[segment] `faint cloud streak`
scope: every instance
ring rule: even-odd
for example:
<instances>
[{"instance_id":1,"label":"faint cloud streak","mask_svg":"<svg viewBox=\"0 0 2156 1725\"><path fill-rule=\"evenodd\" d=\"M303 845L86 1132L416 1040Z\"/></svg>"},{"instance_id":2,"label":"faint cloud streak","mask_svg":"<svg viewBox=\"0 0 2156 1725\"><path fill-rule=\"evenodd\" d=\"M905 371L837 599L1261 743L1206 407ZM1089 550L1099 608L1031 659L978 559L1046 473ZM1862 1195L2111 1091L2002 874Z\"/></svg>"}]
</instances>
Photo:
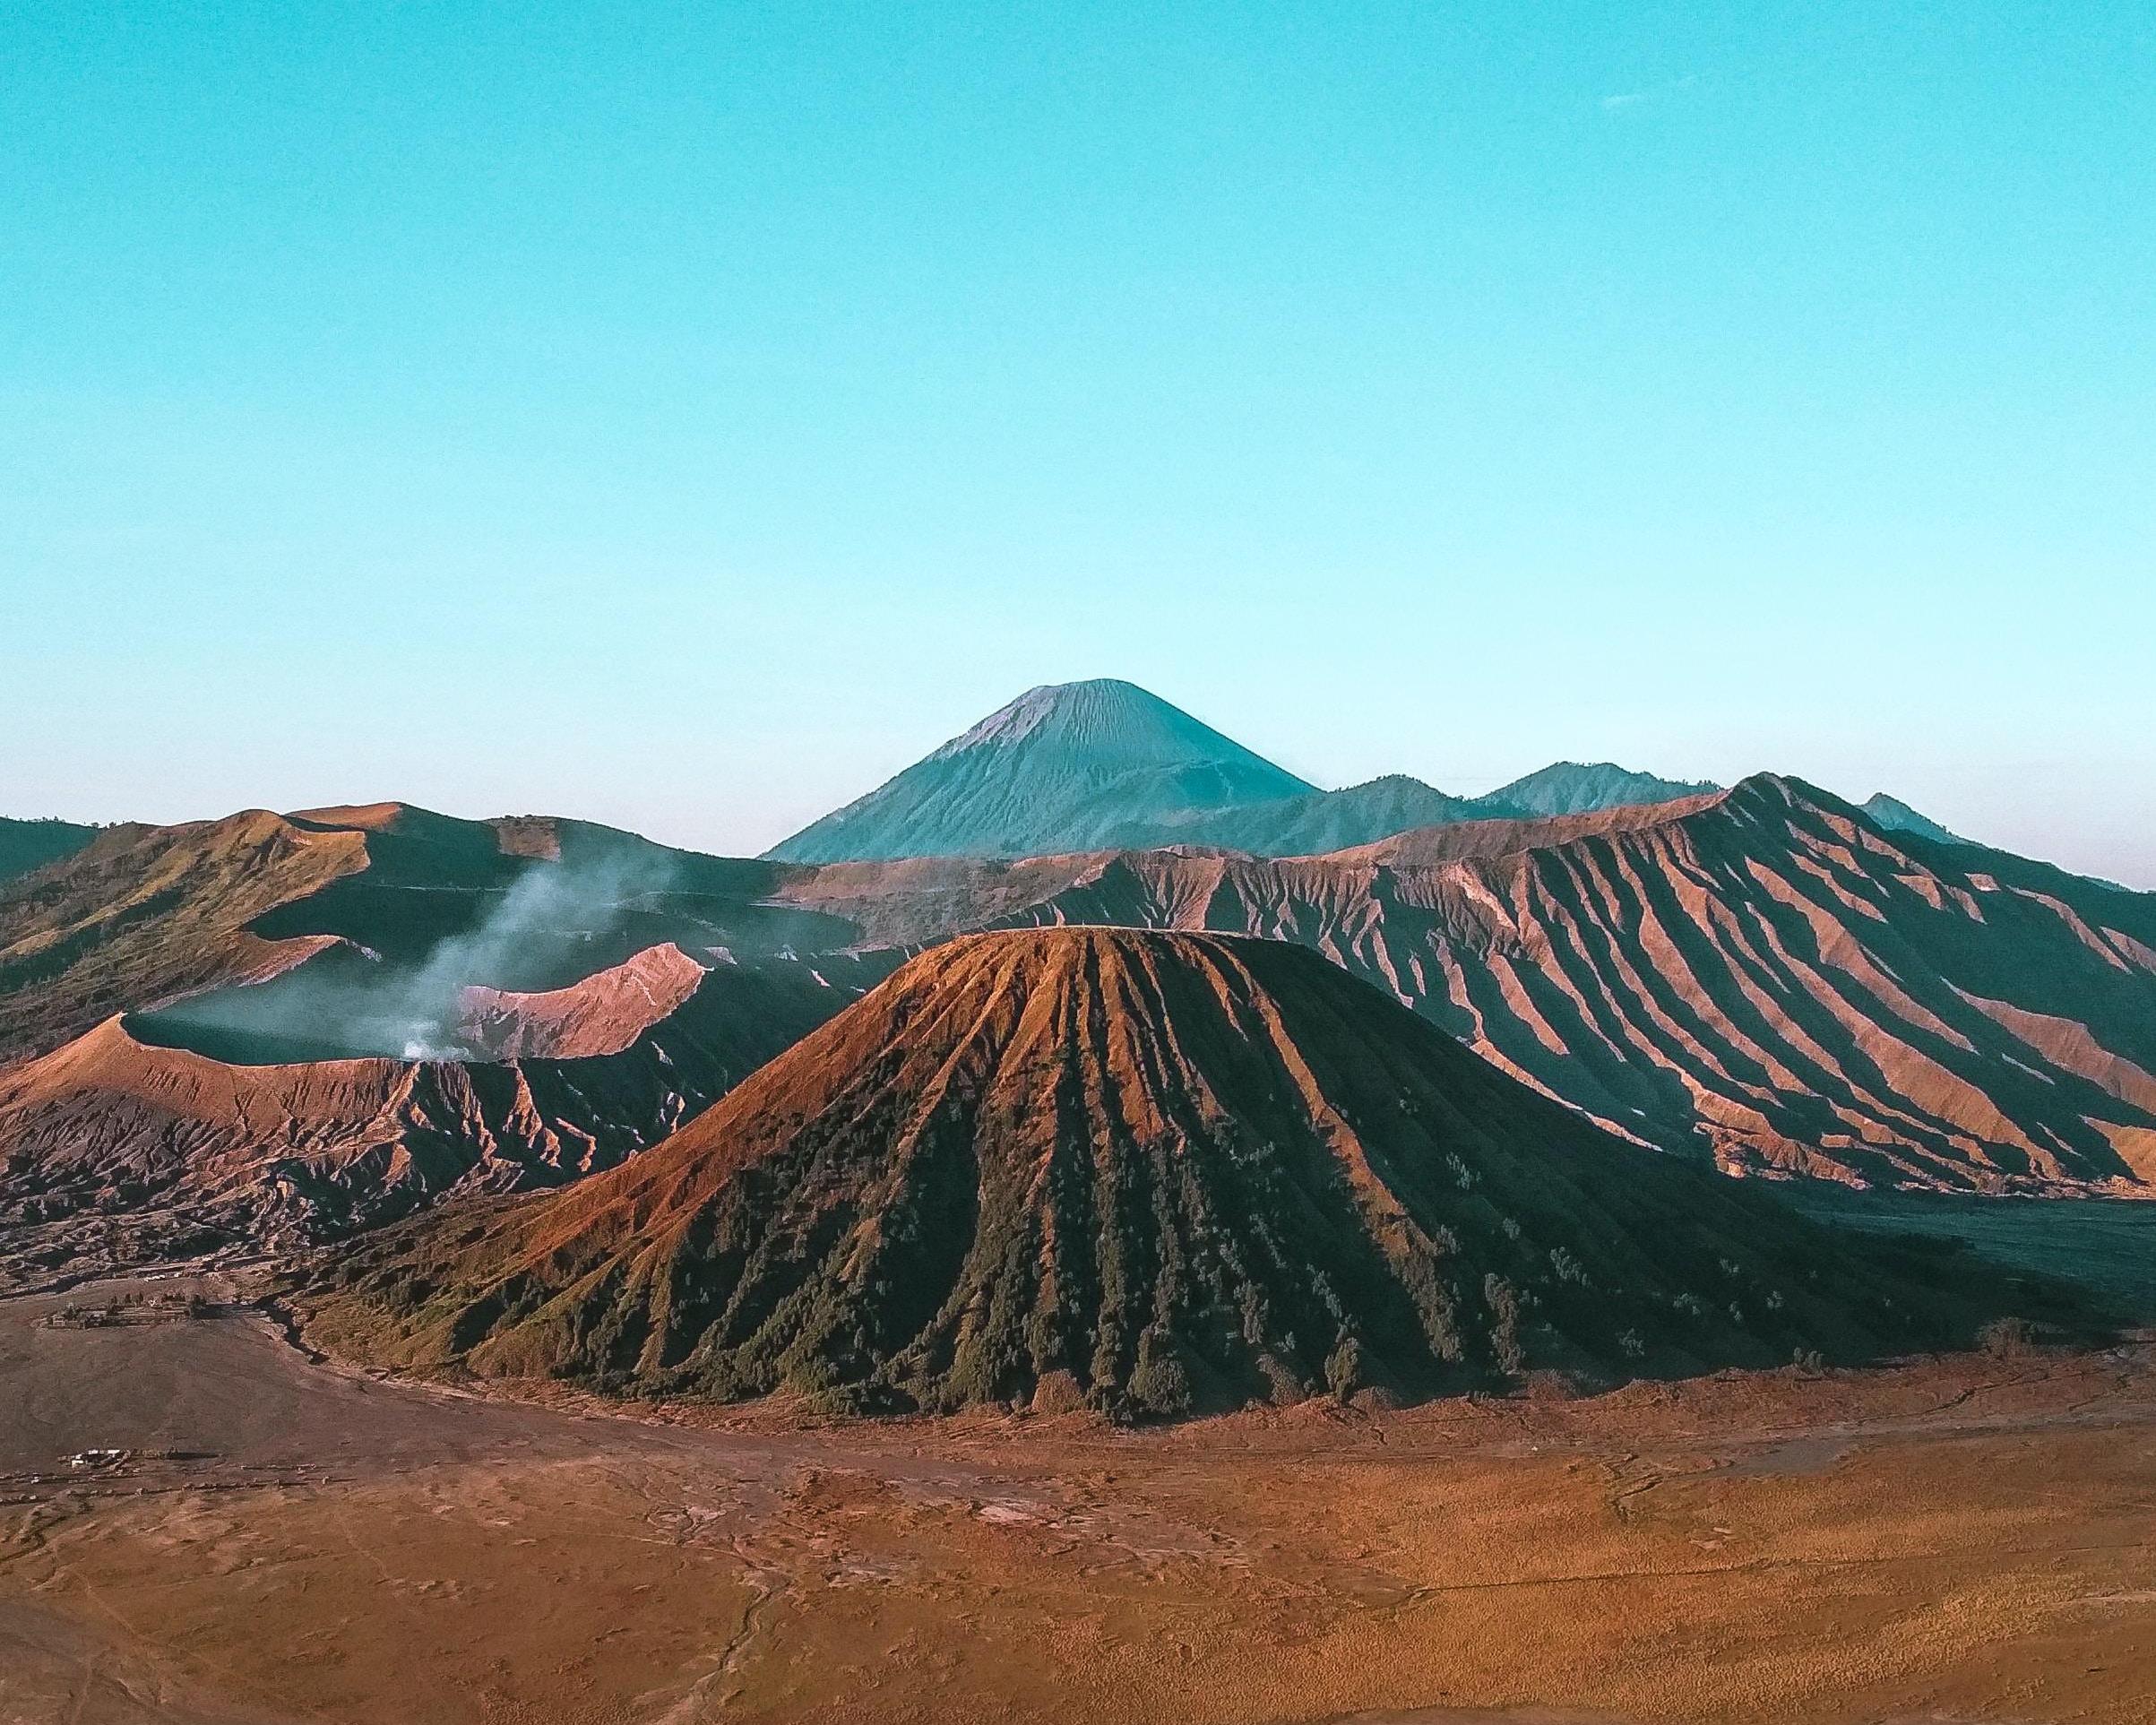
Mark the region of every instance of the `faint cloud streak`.
<instances>
[{"instance_id":1,"label":"faint cloud streak","mask_svg":"<svg viewBox=\"0 0 2156 1725\"><path fill-rule=\"evenodd\" d=\"M1634 91L1607 95L1600 99L1600 107L1605 114L1619 114L1680 94L1697 87L1700 82L1698 74L1687 74L1679 78Z\"/></svg>"}]
</instances>

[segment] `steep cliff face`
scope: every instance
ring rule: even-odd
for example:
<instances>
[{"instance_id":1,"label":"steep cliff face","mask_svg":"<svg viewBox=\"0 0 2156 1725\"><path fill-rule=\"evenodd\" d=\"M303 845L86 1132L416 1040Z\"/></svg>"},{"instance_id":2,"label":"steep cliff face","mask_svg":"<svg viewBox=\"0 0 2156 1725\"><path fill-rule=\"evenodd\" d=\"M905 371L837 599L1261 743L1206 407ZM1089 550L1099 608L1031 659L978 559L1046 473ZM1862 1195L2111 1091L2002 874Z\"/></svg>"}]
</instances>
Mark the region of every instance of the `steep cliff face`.
<instances>
[{"instance_id":1,"label":"steep cliff face","mask_svg":"<svg viewBox=\"0 0 2156 1725\"><path fill-rule=\"evenodd\" d=\"M1784 1361L1800 1349L1847 1358L1954 1336L1996 1306L1936 1274L1928 1289L1893 1264L1855 1256L1755 1188L1615 1140L1499 1074L1383 995L1299 946L1218 936L1066 928L966 937L925 954L672 1137L615 1172L541 1202L442 1212L340 1254L315 1313L319 1333L377 1358L505 1374L572 1376L608 1387L748 1396L791 1387L863 1408L1043 1402L1154 1414L1370 1387L1414 1396L1557 1367L1600 1379Z\"/></svg>"}]
</instances>

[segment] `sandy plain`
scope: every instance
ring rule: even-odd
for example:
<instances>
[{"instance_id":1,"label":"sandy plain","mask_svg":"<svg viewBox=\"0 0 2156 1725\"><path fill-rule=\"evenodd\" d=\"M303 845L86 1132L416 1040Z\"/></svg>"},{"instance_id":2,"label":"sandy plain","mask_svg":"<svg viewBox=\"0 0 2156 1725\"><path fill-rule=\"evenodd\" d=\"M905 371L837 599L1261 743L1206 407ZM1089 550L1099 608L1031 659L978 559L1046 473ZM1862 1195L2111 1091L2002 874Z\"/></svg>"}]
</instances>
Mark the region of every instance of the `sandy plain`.
<instances>
[{"instance_id":1,"label":"sandy plain","mask_svg":"<svg viewBox=\"0 0 2156 1725\"><path fill-rule=\"evenodd\" d=\"M229 1278L99 1286L0 1302L0 1720L13 1725L332 1721L519 1725L689 1725L701 1721L1509 1721L1522 1725L1662 1721L2137 1721L2156 1718L2156 1346L1971 1355L1864 1373L1734 1375L1593 1398L1458 1402L1370 1418L1322 1405L1134 1432L1051 1419L801 1425L780 1410L620 1410L555 1395L535 1402L379 1380L309 1358ZM89 1330L55 1326L53 1313L143 1289L203 1291L211 1314ZM65 1458L92 1445L132 1453L79 1469Z\"/></svg>"}]
</instances>

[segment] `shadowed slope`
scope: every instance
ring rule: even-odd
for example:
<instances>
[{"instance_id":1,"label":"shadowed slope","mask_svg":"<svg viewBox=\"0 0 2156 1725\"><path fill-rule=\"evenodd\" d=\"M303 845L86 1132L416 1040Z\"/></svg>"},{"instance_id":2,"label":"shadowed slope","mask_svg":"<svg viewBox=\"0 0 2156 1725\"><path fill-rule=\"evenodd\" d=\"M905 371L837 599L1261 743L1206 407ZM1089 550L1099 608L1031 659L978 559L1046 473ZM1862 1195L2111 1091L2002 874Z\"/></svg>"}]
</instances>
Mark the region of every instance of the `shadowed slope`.
<instances>
[{"instance_id":1,"label":"shadowed slope","mask_svg":"<svg viewBox=\"0 0 2156 1725\"><path fill-rule=\"evenodd\" d=\"M1599 1377L1786 1362L1796 1349L1852 1358L1962 1334L1974 1307L1866 1265L1761 1192L1613 1140L1498 1074L1410 1013L1304 949L1276 943L1077 927L970 937L927 953L668 1141L613 1174L545 1202L429 1217L341 1256L312 1326L334 1344L406 1364L460 1361L484 1374L561 1374L608 1386L743 1396L792 1387L859 1407L1084 1401L1108 1410L1161 1412L1372 1386L1414 1396L1555 1367Z\"/></svg>"},{"instance_id":2,"label":"shadowed slope","mask_svg":"<svg viewBox=\"0 0 2156 1725\"><path fill-rule=\"evenodd\" d=\"M549 816L510 816L487 822L455 819L402 804L318 810L290 818L362 835L366 867L260 917L254 932L271 937L328 935L359 944L397 966L427 962L449 942L464 942L468 956L484 956L483 974L461 972L457 980L529 992L562 988L653 945L671 942L692 953L724 950L742 957L793 950L826 951L848 944L851 930L803 911L766 902L788 872L777 865L679 850L618 829ZM492 937L507 927L513 939Z\"/></svg>"},{"instance_id":3,"label":"shadowed slope","mask_svg":"<svg viewBox=\"0 0 2156 1725\"><path fill-rule=\"evenodd\" d=\"M777 865L683 853L615 829L541 816L467 822L395 802L279 815L260 810L171 828L108 828L78 851L0 885L0 1067L56 1048L118 1011L138 1012L273 977L335 946L379 962L384 976L444 970L447 983L527 991L556 990L663 943L694 955L755 958L843 948L855 943L851 926L772 899L789 872ZM289 1025L295 1040L336 1041L321 1025ZM401 1039L382 1047L343 1047L334 1053L401 1053Z\"/></svg>"},{"instance_id":4,"label":"shadowed slope","mask_svg":"<svg viewBox=\"0 0 2156 1725\"><path fill-rule=\"evenodd\" d=\"M20 819L0 816L0 883L81 851L96 838L101 828L56 819Z\"/></svg>"}]
</instances>

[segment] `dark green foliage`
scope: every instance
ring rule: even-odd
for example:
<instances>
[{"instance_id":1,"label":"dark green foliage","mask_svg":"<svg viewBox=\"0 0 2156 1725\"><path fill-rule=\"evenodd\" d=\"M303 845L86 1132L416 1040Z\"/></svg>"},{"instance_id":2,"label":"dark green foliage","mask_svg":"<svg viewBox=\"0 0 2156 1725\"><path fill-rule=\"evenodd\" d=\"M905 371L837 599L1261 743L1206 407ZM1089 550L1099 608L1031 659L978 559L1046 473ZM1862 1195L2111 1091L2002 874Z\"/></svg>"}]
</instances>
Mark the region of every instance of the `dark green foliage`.
<instances>
[{"instance_id":1,"label":"dark green foliage","mask_svg":"<svg viewBox=\"0 0 2156 1725\"><path fill-rule=\"evenodd\" d=\"M1327 1389L1335 1399L1345 1402L1362 1384L1363 1370L1360 1346L1352 1336L1344 1335L1326 1359L1324 1372Z\"/></svg>"},{"instance_id":2,"label":"dark green foliage","mask_svg":"<svg viewBox=\"0 0 2156 1725\"><path fill-rule=\"evenodd\" d=\"M1148 1329L1141 1337L1128 1386L1129 1400L1137 1411L1158 1417L1174 1417L1189 1411L1193 1403L1190 1376L1171 1338L1157 1329Z\"/></svg>"}]
</instances>

